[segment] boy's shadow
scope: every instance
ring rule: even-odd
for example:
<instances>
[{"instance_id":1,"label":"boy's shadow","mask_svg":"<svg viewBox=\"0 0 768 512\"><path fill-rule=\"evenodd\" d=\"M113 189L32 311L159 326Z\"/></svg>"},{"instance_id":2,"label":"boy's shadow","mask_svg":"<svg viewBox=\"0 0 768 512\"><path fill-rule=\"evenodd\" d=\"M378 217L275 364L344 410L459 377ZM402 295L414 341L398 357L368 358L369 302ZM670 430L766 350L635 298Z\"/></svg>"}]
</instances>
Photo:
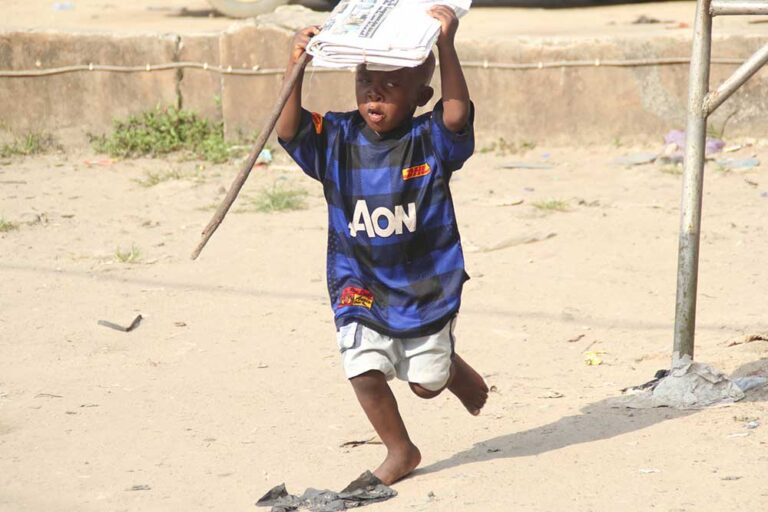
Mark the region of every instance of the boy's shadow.
<instances>
[{"instance_id":1,"label":"boy's shadow","mask_svg":"<svg viewBox=\"0 0 768 512\"><path fill-rule=\"evenodd\" d=\"M524 431L512 433L496 437L477 443L471 448L455 454L449 458L431 464L416 470L413 475L426 474L470 463L481 462L495 459L531 456L586 442L598 441L642 429L664 421L688 416L702 410L679 410L668 408L642 409L630 409L616 406L616 398L608 398L584 407L579 414L564 417L554 422ZM749 374L755 375L753 368L762 368L758 374L768 376L768 357L745 365L733 372L733 376ZM761 389L748 392L744 401L768 401L768 385Z\"/></svg>"}]
</instances>

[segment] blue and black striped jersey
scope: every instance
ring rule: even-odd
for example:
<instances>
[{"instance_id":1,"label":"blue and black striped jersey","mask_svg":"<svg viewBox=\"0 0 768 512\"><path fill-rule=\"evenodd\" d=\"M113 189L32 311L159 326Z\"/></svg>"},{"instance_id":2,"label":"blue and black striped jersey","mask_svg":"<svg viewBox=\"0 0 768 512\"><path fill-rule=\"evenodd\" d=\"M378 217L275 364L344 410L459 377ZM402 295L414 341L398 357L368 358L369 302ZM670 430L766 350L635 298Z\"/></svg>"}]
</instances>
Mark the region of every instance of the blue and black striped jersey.
<instances>
[{"instance_id":1,"label":"blue and black striped jersey","mask_svg":"<svg viewBox=\"0 0 768 512\"><path fill-rule=\"evenodd\" d=\"M463 283L468 279L449 184L452 172L459 169L474 151L473 114L462 132L452 133L442 123L442 105L439 101L433 111L414 118L395 131L380 136L368 127L358 112L328 113L324 116L303 110L299 130L291 142L280 142L305 173L322 183L328 208L327 283L337 327L354 320L392 337L415 337L437 332L459 309Z\"/></svg>"}]
</instances>

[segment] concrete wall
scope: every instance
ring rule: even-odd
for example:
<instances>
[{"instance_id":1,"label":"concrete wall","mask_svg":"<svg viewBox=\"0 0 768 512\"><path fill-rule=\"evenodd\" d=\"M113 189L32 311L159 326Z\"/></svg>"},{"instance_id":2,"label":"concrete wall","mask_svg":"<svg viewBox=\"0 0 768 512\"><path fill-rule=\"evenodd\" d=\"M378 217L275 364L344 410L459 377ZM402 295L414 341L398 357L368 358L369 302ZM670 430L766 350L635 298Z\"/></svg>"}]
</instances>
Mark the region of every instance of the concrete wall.
<instances>
[{"instance_id":1,"label":"concrete wall","mask_svg":"<svg viewBox=\"0 0 768 512\"><path fill-rule=\"evenodd\" d=\"M688 65L619 68L595 67L519 70L466 68L466 74L477 110L476 125L479 135L488 139L502 137L511 142L523 140L554 144L658 141L664 131L684 126ZM259 130L274 101L281 83L281 75L249 76L222 75L203 70L189 70L133 73L81 72L38 78L0 78L0 120L5 128L19 134L38 129L55 133L64 143L85 143L85 134L109 131L113 120L161 105L181 105L213 119L223 119L228 136L233 138ZM43 32L0 33L0 69L11 70L45 68L75 64L140 65L181 61L193 61L237 68L281 68L285 65L292 29L247 21L222 34L121 36ZM682 38L634 38L592 39L512 39L503 42L465 41L458 48L464 61L525 62L596 59L641 59L689 56L691 42ZM712 121L717 128L731 114L728 135L764 137L768 134L768 72L761 71L716 113ZM317 111L354 109L353 76L350 72L314 73L309 69L304 84L305 104ZM713 56L745 58L767 41L753 36L733 36L716 38ZM718 83L736 68L731 65L714 65L711 83ZM439 76L434 83L439 92Z\"/></svg>"}]
</instances>

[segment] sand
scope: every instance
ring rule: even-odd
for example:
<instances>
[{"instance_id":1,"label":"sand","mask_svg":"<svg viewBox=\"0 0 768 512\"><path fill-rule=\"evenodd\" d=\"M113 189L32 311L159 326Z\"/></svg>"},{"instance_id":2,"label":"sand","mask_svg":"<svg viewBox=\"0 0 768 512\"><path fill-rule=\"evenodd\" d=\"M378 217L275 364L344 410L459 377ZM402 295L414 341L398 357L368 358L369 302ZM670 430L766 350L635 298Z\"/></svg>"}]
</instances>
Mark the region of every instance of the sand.
<instances>
[{"instance_id":1,"label":"sand","mask_svg":"<svg viewBox=\"0 0 768 512\"><path fill-rule=\"evenodd\" d=\"M0 235L0 512L249 510L265 491L283 481L293 493L310 486L338 489L384 457L381 444L341 445L375 438L341 370L325 283L325 207L320 188L277 151L275 164L255 170L229 216L196 262L188 257L239 166L203 164L178 157L116 161L72 147L66 153L0 160L0 217L19 226ZM491 140L478 141L479 152L452 181L470 276L457 329L457 349L495 388L481 416L472 418L453 396L421 401L402 383L393 384L406 424L424 456L422 467L395 487L400 496L370 511L690 511L756 511L768 509L768 396L703 411L615 409L608 404L625 387L644 382L671 362L681 176L653 164L628 168L611 162L621 156L658 147L633 147L630 140L583 148L537 146L511 155L491 148ZM768 151L765 141L726 141L745 146L727 157L759 156L762 167L726 173L710 163L706 176L696 358L729 373L750 364L768 365L768 341L728 345L751 334L767 333ZM206 2L174 0L119 3L78 0L73 11L53 11L52 3L9 0L4 27L113 31L222 30L230 20L172 14L180 6L204 12ZM476 10L465 21L460 37L471 37L473 23L499 23L498 32L539 35L669 31L665 26L628 26L640 13L689 22L692 2L607 8L599 18L587 10L562 11ZM251 201L275 185L306 190L306 209L280 213L255 213ZM139 313L144 321L128 334L97 325L100 319L126 325ZM534 205L551 199L565 202L568 211L546 211ZM551 163L550 169L506 169L505 163ZM601 365L585 365L586 351L598 352ZM147 187L148 174L173 178Z\"/></svg>"},{"instance_id":2,"label":"sand","mask_svg":"<svg viewBox=\"0 0 768 512\"><path fill-rule=\"evenodd\" d=\"M82 151L5 160L0 167L0 216L20 226L0 235L0 510L5 512L57 510L90 511L247 510L269 488L284 481L294 493L311 486L338 489L383 458L382 445L340 446L374 436L341 371L324 279L325 209L320 188L277 151L275 164L255 170L234 208L196 262L188 256L237 168L236 162L214 166L177 158L116 161ZM405 421L424 456L422 467L396 486L399 496L370 510L556 511L704 511L763 510L768 506L768 407L764 397L726 407L694 412L613 409L607 403L626 386L642 383L669 365L673 325L680 177L652 165L625 168L611 160L646 147L549 148L541 145L514 155L480 150L455 177L453 187L470 276L457 329L458 350L495 388L481 416L472 418L453 396L421 401L402 383L393 384ZM710 163L706 182L696 356L726 372L768 357L768 341L728 346L729 342L768 330L765 312L768 186L765 170L723 172ZM307 190L307 209L272 214L253 212L249 200L275 185ZM126 325L139 313L145 320L129 334L99 326L98 319ZM768 158L768 148L758 142L727 156ZM567 202L568 211L544 211L534 205L553 198ZM178 177L146 188L147 174L171 171ZM502 164L551 162L551 169L504 169ZM587 366L584 351L600 351L603 365ZM117 255L137 248L137 262L121 263ZM744 425L757 417L763 425L751 430Z\"/></svg>"}]
</instances>

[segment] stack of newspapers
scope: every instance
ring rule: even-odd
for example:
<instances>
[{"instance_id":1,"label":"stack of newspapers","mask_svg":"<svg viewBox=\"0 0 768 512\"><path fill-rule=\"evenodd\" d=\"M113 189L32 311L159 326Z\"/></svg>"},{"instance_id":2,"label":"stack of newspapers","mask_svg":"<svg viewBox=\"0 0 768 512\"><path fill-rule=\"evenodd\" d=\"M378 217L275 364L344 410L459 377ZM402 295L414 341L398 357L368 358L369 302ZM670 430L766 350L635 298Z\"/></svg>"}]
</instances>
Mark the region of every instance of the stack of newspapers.
<instances>
[{"instance_id":1,"label":"stack of newspapers","mask_svg":"<svg viewBox=\"0 0 768 512\"><path fill-rule=\"evenodd\" d=\"M459 18L467 13L472 0L342 0L333 11L317 36L313 37L307 48L315 66L339 68L346 68L365 63L369 69L388 70L405 67L415 67L426 59L440 32L440 22L427 13L433 5L445 5L452 8Z\"/></svg>"}]
</instances>

